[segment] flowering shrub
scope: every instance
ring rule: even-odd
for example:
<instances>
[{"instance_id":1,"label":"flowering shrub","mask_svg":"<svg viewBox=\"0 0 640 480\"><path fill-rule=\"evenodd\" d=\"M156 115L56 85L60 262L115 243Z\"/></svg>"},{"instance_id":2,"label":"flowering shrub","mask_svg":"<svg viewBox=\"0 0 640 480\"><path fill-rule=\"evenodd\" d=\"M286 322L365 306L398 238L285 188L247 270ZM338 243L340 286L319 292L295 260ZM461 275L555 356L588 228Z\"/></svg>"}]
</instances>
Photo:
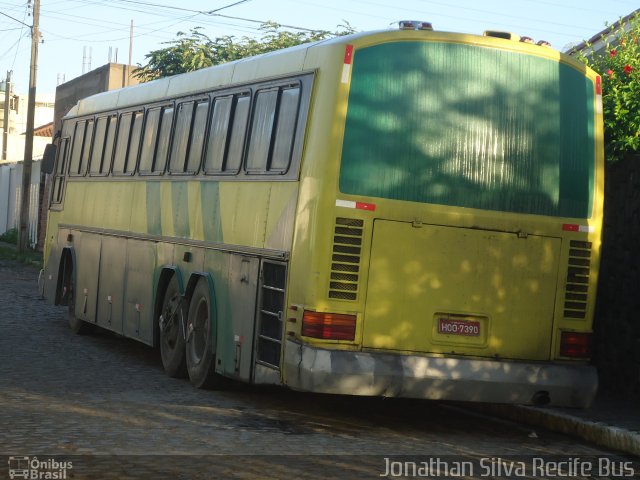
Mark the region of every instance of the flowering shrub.
<instances>
[{"instance_id":1,"label":"flowering shrub","mask_svg":"<svg viewBox=\"0 0 640 480\"><path fill-rule=\"evenodd\" d=\"M616 161L622 158L629 152L640 152L640 48L639 44L640 34L640 13L637 13L625 22L609 29L603 36L606 51L594 53L590 49L578 57L602 76L603 110L605 134L605 151L607 160Z\"/></svg>"}]
</instances>

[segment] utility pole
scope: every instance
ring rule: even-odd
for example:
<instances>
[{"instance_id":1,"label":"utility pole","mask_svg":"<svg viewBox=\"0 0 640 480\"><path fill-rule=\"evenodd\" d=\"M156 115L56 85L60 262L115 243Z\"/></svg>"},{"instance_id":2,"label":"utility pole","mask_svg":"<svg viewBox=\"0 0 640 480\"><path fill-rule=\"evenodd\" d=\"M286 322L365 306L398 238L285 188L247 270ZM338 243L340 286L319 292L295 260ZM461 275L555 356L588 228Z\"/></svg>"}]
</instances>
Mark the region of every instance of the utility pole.
<instances>
[{"instance_id":1,"label":"utility pole","mask_svg":"<svg viewBox=\"0 0 640 480\"><path fill-rule=\"evenodd\" d=\"M6 160L7 158L9 128L10 108L10 104L12 84L12 71L7 71L5 91L4 117L3 124L3 137L2 156L2 160Z\"/></svg>"},{"instance_id":2,"label":"utility pole","mask_svg":"<svg viewBox=\"0 0 640 480\"><path fill-rule=\"evenodd\" d=\"M18 252L25 252L28 246L29 234L29 211L32 163L35 109L36 97L36 84L38 57L38 47L40 39L39 25L40 5L40 0L34 0L33 23L31 30L32 43L31 46L31 57L29 81L29 89L25 141L24 160L23 164L21 198L20 221L18 233Z\"/></svg>"},{"instance_id":3,"label":"utility pole","mask_svg":"<svg viewBox=\"0 0 640 480\"><path fill-rule=\"evenodd\" d=\"M133 40L133 36L134 22L131 18L130 29L130 33L129 56L129 61L128 65L125 69L126 74L124 78L123 86L129 86L129 81L131 72L132 60Z\"/></svg>"}]
</instances>

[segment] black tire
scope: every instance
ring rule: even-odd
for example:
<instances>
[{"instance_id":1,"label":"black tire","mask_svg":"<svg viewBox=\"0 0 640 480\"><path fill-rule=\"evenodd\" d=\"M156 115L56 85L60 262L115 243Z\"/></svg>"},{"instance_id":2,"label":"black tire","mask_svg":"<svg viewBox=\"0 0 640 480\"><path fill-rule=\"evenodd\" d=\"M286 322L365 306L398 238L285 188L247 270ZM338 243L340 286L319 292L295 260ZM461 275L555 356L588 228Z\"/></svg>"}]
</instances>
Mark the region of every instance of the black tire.
<instances>
[{"instance_id":1,"label":"black tire","mask_svg":"<svg viewBox=\"0 0 640 480\"><path fill-rule=\"evenodd\" d=\"M171 377L176 378L186 378L187 372L185 358L185 351L184 330L185 326L184 317L184 299L180 292L177 276L173 275L170 280L166 288L164 293L162 306L158 320L159 324L159 336L160 352L163 366L166 374Z\"/></svg>"},{"instance_id":2,"label":"black tire","mask_svg":"<svg viewBox=\"0 0 640 480\"><path fill-rule=\"evenodd\" d=\"M208 283L205 278L200 278L192 294L188 312L186 350L186 359L189 378L192 384L197 388L219 388L223 386L225 378L215 373L215 344L217 336L214 330L211 308L211 302Z\"/></svg>"},{"instance_id":3,"label":"black tire","mask_svg":"<svg viewBox=\"0 0 640 480\"><path fill-rule=\"evenodd\" d=\"M69 265L65 265L64 282L63 286L64 290L63 297L66 300L68 308L68 321L70 330L75 334L84 334L89 332L90 325L75 316L75 286L73 282L73 267Z\"/></svg>"}]
</instances>

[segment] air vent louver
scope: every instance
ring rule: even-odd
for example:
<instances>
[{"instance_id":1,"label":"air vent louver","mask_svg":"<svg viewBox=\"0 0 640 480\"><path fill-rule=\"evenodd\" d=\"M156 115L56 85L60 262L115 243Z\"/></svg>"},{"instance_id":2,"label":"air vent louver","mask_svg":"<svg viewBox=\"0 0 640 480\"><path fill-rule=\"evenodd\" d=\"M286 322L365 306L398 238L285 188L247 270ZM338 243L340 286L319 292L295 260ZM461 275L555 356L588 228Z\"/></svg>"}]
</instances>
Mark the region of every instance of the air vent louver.
<instances>
[{"instance_id":1,"label":"air vent louver","mask_svg":"<svg viewBox=\"0 0 640 480\"><path fill-rule=\"evenodd\" d=\"M359 287L358 283L360 270L360 264L362 249L363 227L363 220L343 218L337 218L334 230L332 258L329 291L329 298L344 300L356 300Z\"/></svg>"},{"instance_id":2,"label":"air vent louver","mask_svg":"<svg viewBox=\"0 0 640 480\"><path fill-rule=\"evenodd\" d=\"M585 318L586 316L589 283L591 250L592 246L591 242L575 241L571 240L570 245L566 286L565 290L564 313L564 318Z\"/></svg>"}]
</instances>

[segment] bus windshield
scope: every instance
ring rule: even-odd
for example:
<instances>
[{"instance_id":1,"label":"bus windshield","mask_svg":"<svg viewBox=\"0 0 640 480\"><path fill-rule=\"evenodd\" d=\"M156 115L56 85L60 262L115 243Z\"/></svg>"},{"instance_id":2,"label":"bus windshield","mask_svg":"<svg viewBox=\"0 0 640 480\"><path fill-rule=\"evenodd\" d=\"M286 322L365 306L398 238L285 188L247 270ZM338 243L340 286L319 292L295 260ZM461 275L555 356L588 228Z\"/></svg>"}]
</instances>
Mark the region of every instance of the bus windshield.
<instances>
[{"instance_id":1,"label":"bus windshield","mask_svg":"<svg viewBox=\"0 0 640 480\"><path fill-rule=\"evenodd\" d=\"M488 210L576 218L590 218L592 214L595 158L595 83L573 66L545 57L487 47L455 43L402 41L386 43L359 49L354 56L340 172L340 191L349 194Z\"/></svg>"}]
</instances>

